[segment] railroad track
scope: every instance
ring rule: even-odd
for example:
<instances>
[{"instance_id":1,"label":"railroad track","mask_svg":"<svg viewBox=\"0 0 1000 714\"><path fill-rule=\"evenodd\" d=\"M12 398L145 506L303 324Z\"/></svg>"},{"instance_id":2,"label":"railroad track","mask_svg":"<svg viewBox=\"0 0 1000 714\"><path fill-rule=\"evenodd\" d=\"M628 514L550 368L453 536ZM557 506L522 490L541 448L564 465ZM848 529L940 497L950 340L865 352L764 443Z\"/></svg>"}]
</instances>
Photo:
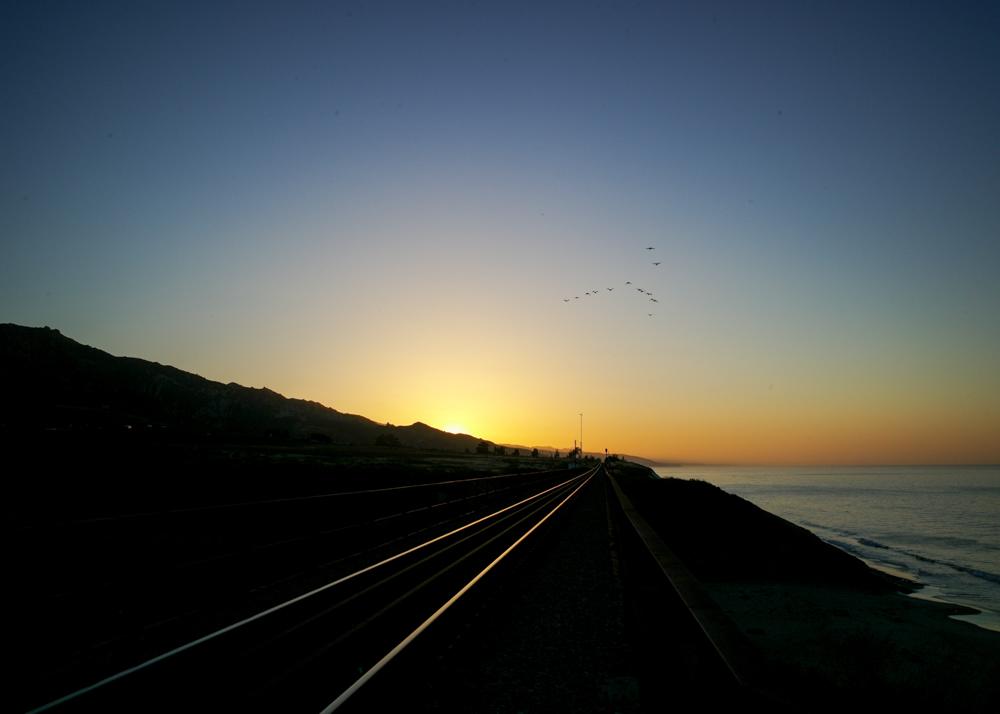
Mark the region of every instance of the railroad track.
<instances>
[{"instance_id":1,"label":"railroad track","mask_svg":"<svg viewBox=\"0 0 1000 714\"><path fill-rule=\"evenodd\" d=\"M565 470L453 481L407 487L238 504L76 524L76 528L111 529L128 522L127 530L162 519L191 524L207 518L246 525L278 509L295 508L303 527L277 538L258 538L238 549L229 541L200 549L202 530L175 549L170 573L181 582L159 595L143 619L166 616L139 629L149 637L122 637L105 647L108 657L95 657L52 680L28 680L21 711L230 710L333 711L351 703L362 688L378 686L379 673L426 630L435 626L478 582L503 566L506 557L554 516L597 470L574 474ZM84 600L113 590L121 580L106 572ZM211 605L192 609L199 581ZM242 603L220 603L220 590L227 598L238 592L251 593ZM153 582L163 584L171 580L160 575Z\"/></svg>"}]
</instances>

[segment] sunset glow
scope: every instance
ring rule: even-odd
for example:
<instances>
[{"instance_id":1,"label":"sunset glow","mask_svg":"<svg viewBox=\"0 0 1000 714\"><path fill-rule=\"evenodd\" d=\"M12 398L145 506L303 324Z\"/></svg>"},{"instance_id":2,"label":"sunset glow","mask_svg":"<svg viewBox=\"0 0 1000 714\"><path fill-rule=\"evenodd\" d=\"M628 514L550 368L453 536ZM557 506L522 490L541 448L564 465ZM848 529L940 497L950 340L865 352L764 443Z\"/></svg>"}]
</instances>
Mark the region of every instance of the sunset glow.
<instances>
[{"instance_id":1,"label":"sunset glow","mask_svg":"<svg viewBox=\"0 0 1000 714\"><path fill-rule=\"evenodd\" d=\"M296 13L246 8L235 18L209 4L165 9L154 23L135 10L81 8L49 15L28 5L0 31L8 48L0 172L0 304L3 321L56 327L72 338L117 354L148 358L217 380L261 387L395 425L422 422L504 443L571 449L583 412L585 448L671 460L802 463L1000 462L1000 203L996 199L999 47L987 17L901 3L890 13L833 7L820 18L799 10L757 12L742 2L709 11L697 3L466 7L320 7Z\"/></svg>"}]
</instances>

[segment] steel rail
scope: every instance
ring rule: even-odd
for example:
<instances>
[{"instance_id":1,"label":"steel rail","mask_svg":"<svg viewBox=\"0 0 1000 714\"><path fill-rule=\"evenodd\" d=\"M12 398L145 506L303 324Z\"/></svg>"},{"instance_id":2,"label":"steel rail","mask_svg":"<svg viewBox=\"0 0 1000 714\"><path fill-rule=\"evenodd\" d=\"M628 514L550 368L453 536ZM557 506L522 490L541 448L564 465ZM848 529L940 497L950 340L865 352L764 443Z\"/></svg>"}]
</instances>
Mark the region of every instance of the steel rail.
<instances>
[{"instance_id":1,"label":"steel rail","mask_svg":"<svg viewBox=\"0 0 1000 714\"><path fill-rule=\"evenodd\" d=\"M364 527L373 523L382 523L429 510L468 501L492 497L518 486L505 486L395 513L384 515L364 523L358 522L306 534L258 544L239 550L235 550L177 563L171 566L172 571L182 571L260 553L278 548L285 548L295 544L307 542ZM439 521L397 538L382 542L365 550L325 562L319 567L324 567L380 549L397 541L459 519L453 517ZM560 469L546 471L528 472L524 474L506 474L475 479L446 481L398 488L455 484L519 476L565 473ZM384 489L375 489L362 492L346 492L307 497L303 499L362 493L370 494L394 490L398 487ZM110 586L116 579L106 579L100 582L89 582L91 589ZM279 499L275 501L247 502L241 505L269 504L283 501ZM55 593L56 599L74 591L64 591ZM148 515L161 515L157 512ZM133 516L123 516L127 519Z\"/></svg>"},{"instance_id":2,"label":"steel rail","mask_svg":"<svg viewBox=\"0 0 1000 714\"><path fill-rule=\"evenodd\" d=\"M330 714L338 709L363 686L411 643L499 563L583 488L592 478L598 467L587 471L580 478L587 477L584 481L565 497L551 510L507 548L488 565L468 582L394 647L329 704L321 710L321 714Z\"/></svg>"},{"instance_id":3,"label":"steel rail","mask_svg":"<svg viewBox=\"0 0 1000 714\"><path fill-rule=\"evenodd\" d=\"M36 714L50 710L84 695L221 636L264 618L272 614L397 560L459 533L531 501L539 498L552 491L593 474L585 473L569 479L452 530L343 576L323 585L242 619L108 676L98 681L69 693L42 705L29 710L26 714Z\"/></svg>"},{"instance_id":4,"label":"steel rail","mask_svg":"<svg viewBox=\"0 0 1000 714\"><path fill-rule=\"evenodd\" d=\"M296 496L221 504L210 504L157 511L148 511L110 516L101 516L64 522L38 523L20 526L17 531L29 531L38 528L63 528L146 518L242 508L244 507L270 505L363 495L367 495L476 482L482 482L519 476L533 476L563 471L562 468L538 471L495 475L380 488L333 492L301 496Z\"/></svg>"},{"instance_id":5,"label":"steel rail","mask_svg":"<svg viewBox=\"0 0 1000 714\"><path fill-rule=\"evenodd\" d=\"M255 545L242 550L225 552L196 560L183 561L170 567L174 570L183 570L229 559L263 552L267 550L309 541L364 527L373 523L381 523L433 509L468 501L491 497L517 487L515 486L504 487L472 494L377 517L366 522L357 522L320 531ZM454 484L520 475L555 474L564 470L552 470L522 474L513 474L475 479L441 482L426 485L435 485ZM363 492L346 492L301 498L321 498L338 495L350 495L354 493L378 493L380 488ZM407 535L429 530L435 527L458 519L450 518L427 526ZM370 548L365 552L378 549L398 540L397 538ZM246 505L267 504L275 501L247 502ZM346 557L354 557L360 554L356 553ZM331 562L338 562L342 558Z\"/></svg>"},{"instance_id":6,"label":"steel rail","mask_svg":"<svg viewBox=\"0 0 1000 714\"><path fill-rule=\"evenodd\" d=\"M624 515L648 553L656 563L657 567L684 607L734 683L750 690L756 681L756 667L753 655L740 632L708 595L704 588L670 549L655 530L636 509L615 478L605 468L605 473L610 482Z\"/></svg>"},{"instance_id":7,"label":"steel rail","mask_svg":"<svg viewBox=\"0 0 1000 714\"><path fill-rule=\"evenodd\" d=\"M492 528L499 527L508 517L517 519L484 541L471 548L427 576L423 580L339 634L332 640L310 653L307 661L312 661L328 652L363 630L388 612L489 546L560 499L563 494L555 492L540 502L528 505L523 510L510 513L479 530L449 544L444 547L425 556L418 561L390 574L302 621L297 622L278 636L285 636L312 624L340 608L371 593L377 589L441 556L468 541L485 534ZM302 661L298 666L287 668L271 681L279 681L297 668L307 663ZM572 484L562 490L572 489Z\"/></svg>"}]
</instances>

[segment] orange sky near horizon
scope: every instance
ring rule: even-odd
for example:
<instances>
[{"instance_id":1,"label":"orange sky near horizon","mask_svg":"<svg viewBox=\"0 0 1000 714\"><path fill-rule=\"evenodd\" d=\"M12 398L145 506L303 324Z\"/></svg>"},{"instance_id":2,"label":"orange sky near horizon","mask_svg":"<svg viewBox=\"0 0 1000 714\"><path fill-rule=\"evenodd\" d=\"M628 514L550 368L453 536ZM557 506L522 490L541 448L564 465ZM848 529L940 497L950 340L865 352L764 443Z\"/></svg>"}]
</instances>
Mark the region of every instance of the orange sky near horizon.
<instances>
[{"instance_id":1,"label":"orange sky near horizon","mask_svg":"<svg viewBox=\"0 0 1000 714\"><path fill-rule=\"evenodd\" d=\"M442 429L459 424L470 434L501 443L569 448L579 436L579 412L583 412L585 449L685 462L761 464L819 464L1000 463L1000 379L983 357L962 352L940 363L925 351L907 365L872 357L889 349L886 345L862 350L852 346L830 355L831 344L820 344L815 351L777 351L747 344L735 355L712 331L696 344L678 344L677 333L649 331L647 325L611 310L606 323L591 322L593 336L550 335L547 321L497 335L489 314L479 321L456 305L449 316L469 322L461 330L437 319L438 312L421 318L414 310L386 337L374 326L357 324L349 341L312 332L307 326L285 325L279 339L266 344L244 343L235 361L228 343L208 338L194 344L162 343L156 353L123 344L116 352L165 361L214 379L270 388L289 396L315 400L339 410L398 425L421 421ZM560 306L539 310L558 324Z\"/></svg>"}]
</instances>

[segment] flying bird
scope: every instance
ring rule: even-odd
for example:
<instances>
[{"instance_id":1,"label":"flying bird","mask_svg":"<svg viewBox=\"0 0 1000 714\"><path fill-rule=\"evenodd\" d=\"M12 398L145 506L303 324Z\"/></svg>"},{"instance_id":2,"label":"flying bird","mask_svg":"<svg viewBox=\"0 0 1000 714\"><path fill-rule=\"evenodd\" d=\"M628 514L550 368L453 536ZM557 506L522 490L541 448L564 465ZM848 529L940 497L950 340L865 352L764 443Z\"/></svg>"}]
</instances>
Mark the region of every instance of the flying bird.
<instances>
[{"instance_id":1,"label":"flying bird","mask_svg":"<svg viewBox=\"0 0 1000 714\"><path fill-rule=\"evenodd\" d=\"M631 281L626 281L625 285L630 285L632 284Z\"/></svg>"},{"instance_id":2,"label":"flying bird","mask_svg":"<svg viewBox=\"0 0 1000 714\"><path fill-rule=\"evenodd\" d=\"M651 250L650 251L655 249L655 248L651 246L646 248L647 250Z\"/></svg>"},{"instance_id":3,"label":"flying bird","mask_svg":"<svg viewBox=\"0 0 1000 714\"><path fill-rule=\"evenodd\" d=\"M609 291L613 291L613 288L610 287L606 289Z\"/></svg>"},{"instance_id":4,"label":"flying bird","mask_svg":"<svg viewBox=\"0 0 1000 714\"><path fill-rule=\"evenodd\" d=\"M658 266L662 263L658 262L653 262L654 267L655 266Z\"/></svg>"}]
</instances>

